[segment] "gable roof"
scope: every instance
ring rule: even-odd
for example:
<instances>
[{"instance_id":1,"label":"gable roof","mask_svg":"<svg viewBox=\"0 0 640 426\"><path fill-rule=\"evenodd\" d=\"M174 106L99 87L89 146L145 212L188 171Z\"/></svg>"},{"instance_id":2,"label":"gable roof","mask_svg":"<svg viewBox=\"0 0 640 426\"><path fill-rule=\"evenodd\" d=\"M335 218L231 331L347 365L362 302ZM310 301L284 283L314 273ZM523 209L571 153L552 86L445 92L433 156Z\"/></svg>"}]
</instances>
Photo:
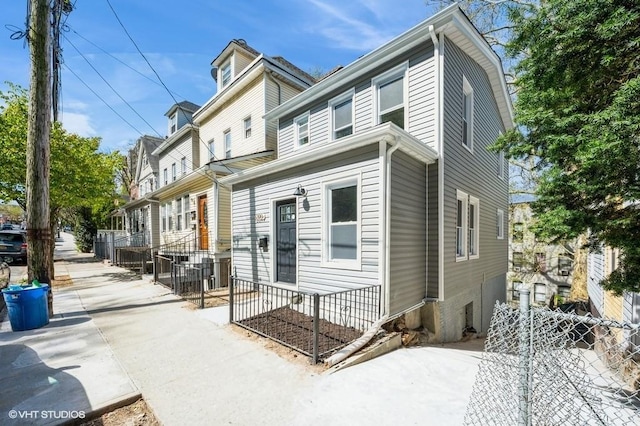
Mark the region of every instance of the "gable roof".
<instances>
[{"instance_id":1,"label":"gable roof","mask_svg":"<svg viewBox=\"0 0 640 426\"><path fill-rule=\"evenodd\" d=\"M184 101L180 102L171 106L169 110L165 113L165 116L169 117L170 116L177 110L179 109L183 111L193 113L198 110L200 106L189 101Z\"/></svg>"},{"instance_id":2,"label":"gable roof","mask_svg":"<svg viewBox=\"0 0 640 426\"><path fill-rule=\"evenodd\" d=\"M148 159L150 167L154 172L158 172L159 163L159 159L158 155L154 155L153 152L164 140L160 138L148 135L144 135L138 139L139 143L136 171L134 182L139 182L140 175L142 167L142 158L145 153Z\"/></svg>"},{"instance_id":3,"label":"gable roof","mask_svg":"<svg viewBox=\"0 0 640 426\"><path fill-rule=\"evenodd\" d=\"M430 42L442 32L482 66L487 73L498 105L502 121L506 129L513 128L513 111L503 72L501 60L482 36L458 6L454 4L446 8L378 48L369 53L362 56L349 65L334 72L308 89L267 113L265 117L268 121L272 121L282 116L295 112L314 100L332 93L344 86L345 81L351 81L379 68L391 58L412 50L421 43Z\"/></svg>"}]
</instances>

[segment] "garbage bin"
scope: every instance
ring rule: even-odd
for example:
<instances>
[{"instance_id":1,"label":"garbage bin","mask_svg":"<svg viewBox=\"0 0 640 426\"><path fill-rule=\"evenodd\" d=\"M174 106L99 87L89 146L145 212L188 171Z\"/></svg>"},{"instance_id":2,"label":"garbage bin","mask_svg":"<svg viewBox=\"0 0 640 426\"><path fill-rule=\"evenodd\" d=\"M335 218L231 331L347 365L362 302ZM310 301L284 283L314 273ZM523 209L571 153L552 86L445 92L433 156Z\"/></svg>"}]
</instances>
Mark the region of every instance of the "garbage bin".
<instances>
[{"instance_id":1,"label":"garbage bin","mask_svg":"<svg viewBox=\"0 0 640 426\"><path fill-rule=\"evenodd\" d=\"M2 290L3 296L8 310L8 314L12 331L21 331L39 328L49 323L49 318L47 298L49 286L45 284L41 284L41 286L26 286L12 285Z\"/></svg>"}]
</instances>

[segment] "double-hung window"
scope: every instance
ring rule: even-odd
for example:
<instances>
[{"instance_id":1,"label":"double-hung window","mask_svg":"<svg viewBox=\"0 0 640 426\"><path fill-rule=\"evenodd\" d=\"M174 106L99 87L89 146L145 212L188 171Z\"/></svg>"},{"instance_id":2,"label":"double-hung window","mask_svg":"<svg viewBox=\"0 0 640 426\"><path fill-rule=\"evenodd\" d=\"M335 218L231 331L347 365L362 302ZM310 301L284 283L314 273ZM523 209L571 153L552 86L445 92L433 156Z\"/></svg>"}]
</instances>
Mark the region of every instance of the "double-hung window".
<instances>
[{"instance_id":1,"label":"double-hung window","mask_svg":"<svg viewBox=\"0 0 640 426\"><path fill-rule=\"evenodd\" d=\"M183 212L182 205L182 198L178 198L177 200L176 198L176 215L177 213L176 230L178 230L179 231L183 229L183 221L182 210Z\"/></svg>"},{"instance_id":2,"label":"double-hung window","mask_svg":"<svg viewBox=\"0 0 640 426\"><path fill-rule=\"evenodd\" d=\"M173 219L172 202L170 202L166 204L167 208L167 212L166 210L167 216L167 222L168 226L167 230L170 231L174 230L173 229Z\"/></svg>"},{"instance_id":3,"label":"double-hung window","mask_svg":"<svg viewBox=\"0 0 640 426\"><path fill-rule=\"evenodd\" d=\"M334 140L353 134L353 90L334 99L329 102L331 122L331 139Z\"/></svg>"},{"instance_id":4,"label":"double-hung window","mask_svg":"<svg viewBox=\"0 0 640 426\"><path fill-rule=\"evenodd\" d=\"M245 138L247 138L251 137L252 131L252 125L251 118L250 116L244 120L244 132Z\"/></svg>"},{"instance_id":5,"label":"double-hung window","mask_svg":"<svg viewBox=\"0 0 640 426\"><path fill-rule=\"evenodd\" d=\"M190 219L189 208L189 196L185 195L182 200L183 204L184 220L184 228L185 230L189 228Z\"/></svg>"},{"instance_id":6,"label":"double-hung window","mask_svg":"<svg viewBox=\"0 0 640 426\"><path fill-rule=\"evenodd\" d=\"M209 159L210 161L214 159L215 157L215 148L214 139L212 139L208 142L209 154Z\"/></svg>"},{"instance_id":7,"label":"double-hung window","mask_svg":"<svg viewBox=\"0 0 640 426\"><path fill-rule=\"evenodd\" d=\"M230 129L224 132L224 138L225 158L230 159L232 154L231 149L231 136Z\"/></svg>"},{"instance_id":8,"label":"double-hung window","mask_svg":"<svg viewBox=\"0 0 640 426\"><path fill-rule=\"evenodd\" d=\"M229 61L222 65L220 72L221 74L221 87L223 88L227 86L231 80L232 76L231 60L229 60Z\"/></svg>"},{"instance_id":9,"label":"double-hung window","mask_svg":"<svg viewBox=\"0 0 640 426\"><path fill-rule=\"evenodd\" d=\"M178 178L177 177L176 163L172 163L171 169L172 177L172 181L174 181Z\"/></svg>"},{"instance_id":10,"label":"double-hung window","mask_svg":"<svg viewBox=\"0 0 640 426\"><path fill-rule=\"evenodd\" d=\"M360 188L360 177L350 177L350 178L324 183L325 215L326 224L325 233L324 260L327 265L340 268L357 269L360 265Z\"/></svg>"},{"instance_id":11,"label":"double-hung window","mask_svg":"<svg viewBox=\"0 0 640 426\"><path fill-rule=\"evenodd\" d=\"M465 77L463 77L462 123L462 143L468 150L473 151L473 112L474 104L473 89Z\"/></svg>"},{"instance_id":12,"label":"double-hung window","mask_svg":"<svg viewBox=\"0 0 640 426\"><path fill-rule=\"evenodd\" d=\"M407 65L404 64L387 72L373 80L373 86L375 87L376 99L376 117L375 124L379 124L387 122L392 122L401 128L405 128L406 113L405 109L406 95L405 85L406 79Z\"/></svg>"},{"instance_id":13,"label":"double-hung window","mask_svg":"<svg viewBox=\"0 0 640 426\"><path fill-rule=\"evenodd\" d=\"M167 185L168 183L168 172L167 168L164 168L163 171L163 179L164 185Z\"/></svg>"},{"instance_id":14,"label":"double-hung window","mask_svg":"<svg viewBox=\"0 0 640 426\"><path fill-rule=\"evenodd\" d=\"M186 157L182 157L181 162L181 173L182 175L186 175L187 171L187 164Z\"/></svg>"},{"instance_id":15,"label":"double-hung window","mask_svg":"<svg viewBox=\"0 0 640 426\"><path fill-rule=\"evenodd\" d=\"M164 203L161 207L162 232L166 232L167 228L167 224L166 211L167 207Z\"/></svg>"},{"instance_id":16,"label":"double-hung window","mask_svg":"<svg viewBox=\"0 0 640 426\"><path fill-rule=\"evenodd\" d=\"M468 195L460 191L457 191L456 218L456 260L467 260L467 232L468 220L467 216L468 212Z\"/></svg>"},{"instance_id":17,"label":"double-hung window","mask_svg":"<svg viewBox=\"0 0 640 426\"><path fill-rule=\"evenodd\" d=\"M305 146L309 144L309 113L306 113L294 119L295 141L296 147L300 147Z\"/></svg>"},{"instance_id":18,"label":"double-hung window","mask_svg":"<svg viewBox=\"0 0 640 426\"><path fill-rule=\"evenodd\" d=\"M177 113L174 113L174 114L170 116L169 121L169 136L177 131Z\"/></svg>"},{"instance_id":19,"label":"double-hung window","mask_svg":"<svg viewBox=\"0 0 640 426\"><path fill-rule=\"evenodd\" d=\"M477 258L479 255L479 219L480 211L479 200L473 196L469 196L469 215L468 219L469 221L468 225L469 239L469 259Z\"/></svg>"}]
</instances>

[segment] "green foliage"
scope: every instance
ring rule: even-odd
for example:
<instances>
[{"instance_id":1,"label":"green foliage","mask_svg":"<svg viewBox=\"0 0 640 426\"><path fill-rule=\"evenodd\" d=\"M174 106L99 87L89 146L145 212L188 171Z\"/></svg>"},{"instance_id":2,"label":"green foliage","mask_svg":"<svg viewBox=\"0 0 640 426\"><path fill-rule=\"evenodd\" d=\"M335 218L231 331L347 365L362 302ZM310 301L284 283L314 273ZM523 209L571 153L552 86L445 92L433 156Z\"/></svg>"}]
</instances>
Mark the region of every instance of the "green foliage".
<instances>
[{"instance_id":1,"label":"green foliage","mask_svg":"<svg viewBox=\"0 0 640 426\"><path fill-rule=\"evenodd\" d=\"M77 221L74 230L74 234L77 248L80 252L87 253L91 251L93 247L93 238L97 233L97 229L91 209L87 207L83 207L77 210Z\"/></svg>"},{"instance_id":2,"label":"green foliage","mask_svg":"<svg viewBox=\"0 0 640 426\"><path fill-rule=\"evenodd\" d=\"M105 154L99 151L100 139L82 137L65 131L59 123L54 123L51 131L50 150L50 207L54 224L59 212L71 208L100 206L113 203L115 191L114 179L118 168L122 163L122 156L118 153ZM26 172L26 156L28 108L27 90L8 83L9 91L5 93L0 91L0 152L3 160L0 169L0 200L13 200L25 208Z\"/></svg>"},{"instance_id":3,"label":"green foliage","mask_svg":"<svg viewBox=\"0 0 640 426\"><path fill-rule=\"evenodd\" d=\"M516 24L508 50L512 56L525 55L517 67L517 100L515 104L517 128L500 139L495 148L504 149L511 158L523 158L532 155L539 159L537 167L541 174L534 210L539 218L539 235L551 238L572 238L585 231L590 231L592 247L598 247L602 243L622 250L624 260L619 268L603 285L620 293L625 289L637 291L640 277L640 255L635 248L640 237L640 89L640 3L614 0L579 0L569 1L551 0L540 3L538 9L513 9L510 18Z\"/></svg>"}]
</instances>

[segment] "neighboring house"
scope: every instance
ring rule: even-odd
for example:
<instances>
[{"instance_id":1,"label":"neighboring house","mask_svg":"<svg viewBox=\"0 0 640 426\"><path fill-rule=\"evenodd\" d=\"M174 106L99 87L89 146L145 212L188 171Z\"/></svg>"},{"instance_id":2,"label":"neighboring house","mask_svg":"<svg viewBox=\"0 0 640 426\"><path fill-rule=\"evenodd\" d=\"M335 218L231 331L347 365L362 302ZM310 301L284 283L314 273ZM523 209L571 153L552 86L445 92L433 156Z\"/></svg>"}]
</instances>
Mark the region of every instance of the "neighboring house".
<instances>
[{"instance_id":1,"label":"neighboring house","mask_svg":"<svg viewBox=\"0 0 640 426\"><path fill-rule=\"evenodd\" d=\"M616 296L612 292L606 291L600 286L600 282L618 267L619 250L604 246L597 252L590 252L587 259L587 269L588 273L587 284L591 312L594 316L629 322L637 324L640 323L640 293L625 292L622 296ZM635 344L640 344L638 340Z\"/></svg>"},{"instance_id":2,"label":"neighboring house","mask_svg":"<svg viewBox=\"0 0 640 426\"><path fill-rule=\"evenodd\" d=\"M548 305L554 297L554 303L568 300L571 290L574 262L575 241L571 241L564 244L549 244L538 241L530 228L534 220L534 216L530 204L525 201L520 203L512 203L509 209L509 221L510 225L509 240L509 267L507 295L507 301L517 302L520 298L520 290L527 288L530 292L531 303Z\"/></svg>"},{"instance_id":3,"label":"neighboring house","mask_svg":"<svg viewBox=\"0 0 640 426\"><path fill-rule=\"evenodd\" d=\"M125 226L131 239L130 244L138 246L151 245L154 241L153 223L152 219L157 216L157 204L150 199L150 195L158 186L157 178L158 170L158 156L153 154L154 150L162 143L163 139L151 136L144 135L137 142L138 149L136 171L131 190L131 200L123 206L125 218Z\"/></svg>"},{"instance_id":4,"label":"neighboring house","mask_svg":"<svg viewBox=\"0 0 640 426\"><path fill-rule=\"evenodd\" d=\"M277 131L275 124L265 125L264 114L314 84L314 78L281 57L269 57L252 48L243 40L232 40L212 62L212 73L217 83L217 93L193 114L193 124L199 128L200 144L198 163L206 165L206 179L199 184L190 183L190 195L189 208L196 211L196 228L201 242L207 241L205 245L217 253L230 251L231 245L231 211L229 190L218 185L217 178L275 159Z\"/></svg>"},{"instance_id":5,"label":"neighboring house","mask_svg":"<svg viewBox=\"0 0 640 426\"><path fill-rule=\"evenodd\" d=\"M508 248L505 232L508 204L508 176L504 155L486 150L502 132L513 127L511 104L499 58L458 7L453 5L338 71L266 114L267 126L278 126L277 160L223 178L219 181L232 189L233 269L235 277L287 289L324 294L376 285L381 287L381 313L392 318L408 313L412 323L421 322L443 341L459 340L466 328L486 332L495 300L505 301Z\"/></svg>"}]
</instances>

